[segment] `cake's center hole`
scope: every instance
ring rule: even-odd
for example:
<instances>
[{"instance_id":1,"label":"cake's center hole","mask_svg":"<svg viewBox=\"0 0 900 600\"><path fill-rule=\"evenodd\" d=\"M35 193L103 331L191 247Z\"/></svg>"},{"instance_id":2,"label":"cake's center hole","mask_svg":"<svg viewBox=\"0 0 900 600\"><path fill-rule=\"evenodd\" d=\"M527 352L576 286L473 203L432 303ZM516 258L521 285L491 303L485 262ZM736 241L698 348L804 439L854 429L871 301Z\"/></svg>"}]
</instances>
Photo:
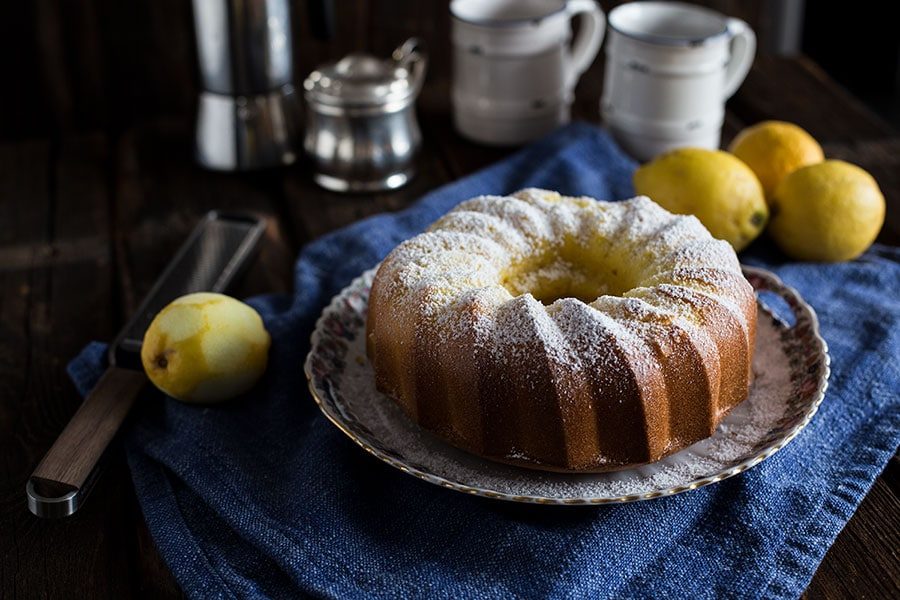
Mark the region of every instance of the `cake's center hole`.
<instances>
[{"instance_id":1,"label":"cake's center hole","mask_svg":"<svg viewBox=\"0 0 900 600\"><path fill-rule=\"evenodd\" d=\"M503 284L512 295L516 296L528 293L547 306L560 298L575 298L587 303L592 302L603 295L621 295L634 287L631 272L605 256L601 259L579 248L570 247L514 266L504 275Z\"/></svg>"}]
</instances>

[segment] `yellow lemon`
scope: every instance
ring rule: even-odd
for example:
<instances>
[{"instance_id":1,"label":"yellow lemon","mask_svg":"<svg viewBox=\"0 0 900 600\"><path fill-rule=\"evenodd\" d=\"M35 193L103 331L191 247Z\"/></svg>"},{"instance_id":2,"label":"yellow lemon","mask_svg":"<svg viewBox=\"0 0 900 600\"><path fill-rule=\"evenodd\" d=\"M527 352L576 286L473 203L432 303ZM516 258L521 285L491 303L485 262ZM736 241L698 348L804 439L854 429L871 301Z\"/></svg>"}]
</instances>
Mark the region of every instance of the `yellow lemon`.
<instances>
[{"instance_id":1,"label":"yellow lemon","mask_svg":"<svg viewBox=\"0 0 900 600\"><path fill-rule=\"evenodd\" d=\"M769 230L771 236L788 255L796 259L832 262L850 260L860 255L872 244L882 227L885 216L885 200L874 178L860 167L838 160L830 160L799 169L784 179L776 189L772 202L772 217Z\"/></svg>"},{"instance_id":2,"label":"yellow lemon","mask_svg":"<svg viewBox=\"0 0 900 600\"><path fill-rule=\"evenodd\" d=\"M221 294L207 293L194 293L176 299L157 314L144 336L141 352L142 363L149 378L161 391L179 400L197 403L210 403L232 398L250 389L266 369L270 338L258 313L250 306L233 298Z\"/></svg>"},{"instance_id":3,"label":"yellow lemon","mask_svg":"<svg viewBox=\"0 0 900 600\"><path fill-rule=\"evenodd\" d=\"M801 167L824 161L824 153L818 142L805 130L794 124L780 121L765 121L741 131L730 144L729 151L742 160L755 172L763 187L766 197L769 201L778 184L790 173Z\"/></svg>"},{"instance_id":4,"label":"yellow lemon","mask_svg":"<svg viewBox=\"0 0 900 600\"><path fill-rule=\"evenodd\" d=\"M671 212L695 215L714 237L728 241L736 251L741 250L760 234L768 218L768 210L760 182L751 170L744 162L725 152L694 148L681 148L664 154L639 168L633 177L636 193L647 196Z\"/></svg>"}]
</instances>

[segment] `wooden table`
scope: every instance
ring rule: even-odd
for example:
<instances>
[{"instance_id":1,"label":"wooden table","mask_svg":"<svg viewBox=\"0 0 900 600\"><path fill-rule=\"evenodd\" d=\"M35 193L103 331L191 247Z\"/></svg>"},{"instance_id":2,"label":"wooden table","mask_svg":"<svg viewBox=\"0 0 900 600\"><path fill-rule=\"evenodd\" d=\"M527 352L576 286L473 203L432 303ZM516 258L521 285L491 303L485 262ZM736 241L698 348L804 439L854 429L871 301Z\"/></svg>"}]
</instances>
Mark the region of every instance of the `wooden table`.
<instances>
[{"instance_id":1,"label":"wooden table","mask_svg":"<svg viewBox=\"0 0 900 600\"><path fill-rule=\"evenodd\" d=\"M0 144L0 460L4 471L0 483L0 597L87 597L176 596L178 588L156 551L145 526L119 449L86 506L74 517L61 521L42 521L27 513L24 494L25 480L81 401L65 373L66 364L90 339L110 340L202 212L212 208L241 208L255 211L269 218L269 228L258 263L238 294L290 290L291 265L299 247L321 234L373 213L400 209L428 191L502 158L509 151L485 149L460 140L450 126L447 76L430 80L419 103L425 141L418 177L407 187L391 194L339 196L314 187L305 166L251 175L218 174L200 170L190 158L192 123L188 115L157 118L110 133L109 129ZM725 142L743 126L771 117L799 123L823 143L829 156L845 158L868 169L878 180L888 200L888 219L880 239L891 244L900 242L900 136L830 80L817 66L804 59L760 58L739 94L729 104ZM822 563L807 593L808 597L899 597L900 563L897 556L900 525L900 463L893 459ZM575 112L581 118L596 122L600 60L578 88Z\"/></svg>"}]
</instances>

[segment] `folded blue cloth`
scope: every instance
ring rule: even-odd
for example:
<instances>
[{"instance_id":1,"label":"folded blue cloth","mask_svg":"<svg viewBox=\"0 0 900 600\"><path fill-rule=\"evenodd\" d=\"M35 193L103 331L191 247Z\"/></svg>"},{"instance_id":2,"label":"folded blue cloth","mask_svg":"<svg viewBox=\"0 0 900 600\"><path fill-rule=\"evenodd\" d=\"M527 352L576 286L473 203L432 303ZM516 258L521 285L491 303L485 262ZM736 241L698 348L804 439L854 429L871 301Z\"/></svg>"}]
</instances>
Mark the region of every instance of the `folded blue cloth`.
<instances>
[{"instance_id":1,"label":"folded blue cloth","mask_svg":"<svg viewBox=\"0 0 900 600\"><path fill-rule=\"evenodd\" d=\"M488 169L432 192L407 210L366 219L311 243L300 253L295 272L295 295L252 298L274 340L266 377L246 398L212 408L188 406L162 397L141 406L126 436L127 453L139 501L158 549L189 597L289 597L304 595L350 598L491 598L796 597L804 590L821 559L900 442L900 249L876 246L858 261L843 264L779 263L775 253L742 255L744 261L774 270L816 308L831 352L833 373L825 402L809 426L780 453L742 475L693 492L634 504L576 508L517 505L462 495L409 477L366 454L323 418L308 394L302 367L312 327L325 303L353 278L460 201L484 193L505 194L530 185L610 199L632 196L631 175L635 166L599 128L575 123ZM81 392L87 392L104 368L103 345L90 345L69 367Z\"/></svg>"}]
</instances>

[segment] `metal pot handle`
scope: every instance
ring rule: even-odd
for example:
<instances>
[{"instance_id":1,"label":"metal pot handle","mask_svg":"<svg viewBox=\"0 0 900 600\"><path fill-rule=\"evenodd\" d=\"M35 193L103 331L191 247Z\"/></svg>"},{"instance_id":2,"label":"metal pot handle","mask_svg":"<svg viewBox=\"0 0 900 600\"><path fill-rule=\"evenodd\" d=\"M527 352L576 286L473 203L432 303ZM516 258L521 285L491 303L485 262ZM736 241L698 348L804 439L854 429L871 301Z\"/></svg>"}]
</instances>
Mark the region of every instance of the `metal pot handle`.
<instances>
[{"instance_id":1,"label":"metal pot handle","mask_svg":"<svg viewBox=\"0 0 900 600\"><path fill-rule=\"evenodd\" d=\"M424 43L418 38L414 37L407 40L393 51L392 58L395 62L397 67L405 69L411 73L412 85L415 94L417 95L421 89L424 79L427 66L427 54L424 48Z\"/></svg>"}]
</instances>

